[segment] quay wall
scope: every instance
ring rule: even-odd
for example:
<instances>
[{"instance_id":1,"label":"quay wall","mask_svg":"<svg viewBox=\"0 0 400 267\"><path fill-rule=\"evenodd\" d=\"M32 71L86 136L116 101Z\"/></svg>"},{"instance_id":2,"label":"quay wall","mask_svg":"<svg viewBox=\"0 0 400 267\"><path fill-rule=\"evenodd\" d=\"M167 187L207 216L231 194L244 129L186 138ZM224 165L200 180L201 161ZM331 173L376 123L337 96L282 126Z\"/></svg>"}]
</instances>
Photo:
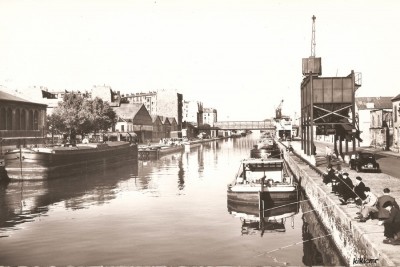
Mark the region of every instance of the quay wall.
<instances>
[{"instance_id":1,"label":"quay wall","mask_svg":"<svg viewBox=\"0 0 400 267\"><path fill-rule=\"evenodd\" d=\"M341 207L337 202L337 196L331 194L331 188L326 186L321 186L322 180L321 176L308 165L296 156L288 153L284 153L284 157L288 165L308 197L310 202L318 215L320 220L330 232L330 235L341 253L343 258L349 265L353 265L355 260L360 258L365 259L378 259L375 265L386 266L395 266L394 262L375 245L373 243L369 235L364 232Z\"/></svg>"},{"instance_id":2,"label":"quay wall","mask_svg":"<svg viewBox=\"0 0 400 267\"><path fill-rule=\"evenodd\" d=\"M302 230L303 242L304 240L303 249L304 250L303 263L307 266L345 266L346 262L343 258L339 250L333 240L327 237L330 233L326 227L321 223L319 218L311 204L305 194L301 194L302 197L300 205L303 213L302 219L303 223Z\"/></svg>"}]
</instances>

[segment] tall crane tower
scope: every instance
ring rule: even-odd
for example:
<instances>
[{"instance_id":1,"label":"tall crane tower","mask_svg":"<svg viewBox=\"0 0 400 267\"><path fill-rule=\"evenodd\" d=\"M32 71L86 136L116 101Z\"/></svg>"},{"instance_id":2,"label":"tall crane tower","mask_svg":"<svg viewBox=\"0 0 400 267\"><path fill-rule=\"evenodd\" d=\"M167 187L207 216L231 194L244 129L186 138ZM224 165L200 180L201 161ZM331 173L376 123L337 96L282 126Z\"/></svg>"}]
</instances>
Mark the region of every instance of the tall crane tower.
<instances>
[{"instance_id":1,"label":"tall crane tower","mask_svg":"<svg viewBox=\"0 0 400 267\"><path fill-rule=\"evenodd\" d=\"M322 75L321 58L317 58L316 55L316 41L315 34L316 32L315 27L315 23L316 17L314 14L312 17L312 28L311 49L311 53L310 57L302 59L302 71L304 76L309 76L310 74L314 76L318 76Z\"/></svg>"},{"instance_id":2,"label":"tall crane tower","mask_svg":"<svg viewBox=\"0 0 400 267\"><path fill-rule=\"evenodd\" d=\"M275 112L276 114L275 118L276 120L280 120L282 117L282 107L284 100L282 99L280 103L276 109Z\"/></svg>"},{"instance_id":3,"label":"tall crane tower","mask_svg":"<svg viewBox=\"0 0 400 267\"><path fill-rule=\"evenodd\" d=\"M316 45L315 34L315 22L316 18L314 14L312 17L312 31L311 48L311 57L315 58L316 54L316 50L315 49Z\"/></svg>"}]
</instances>

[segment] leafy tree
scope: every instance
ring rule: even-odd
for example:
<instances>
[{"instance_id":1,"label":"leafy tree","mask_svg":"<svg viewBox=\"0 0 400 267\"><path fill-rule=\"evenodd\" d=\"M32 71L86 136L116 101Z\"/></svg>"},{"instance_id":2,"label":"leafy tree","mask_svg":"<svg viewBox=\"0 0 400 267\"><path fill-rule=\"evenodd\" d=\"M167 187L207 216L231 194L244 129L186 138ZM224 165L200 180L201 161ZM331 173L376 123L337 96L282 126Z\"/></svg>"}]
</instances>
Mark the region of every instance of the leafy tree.
<instances>
[{"instance_id":1,"label":"leafy tree","mask_svg":"<svg viewBox=\"0 0 400 267\"><path fill-rule=\"evenodd\" d=\"M48 116L48 125L57 131L65 133L70 133L74 132L83 135L92 132L106 131L116 123L116 114L107 102L103 102L103 100L99 98L92 99L86 98L76 94L65 94L62 102L59 102L58 105L50 116Z\"/></svg>"}]
</instances>

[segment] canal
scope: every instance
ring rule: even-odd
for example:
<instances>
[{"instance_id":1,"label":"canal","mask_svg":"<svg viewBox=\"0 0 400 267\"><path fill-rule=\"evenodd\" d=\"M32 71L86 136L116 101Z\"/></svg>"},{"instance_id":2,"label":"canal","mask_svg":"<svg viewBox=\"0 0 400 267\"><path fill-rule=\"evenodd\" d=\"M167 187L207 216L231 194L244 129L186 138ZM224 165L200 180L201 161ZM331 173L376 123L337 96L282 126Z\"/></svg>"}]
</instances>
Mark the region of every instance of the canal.
<instances>
[{"instance_id":1,"label":"canal","mask_svg":"<svg viewBox=\"0 0 400 267\"><path fill-rule=\"evenodd\" d=\"M208 142L184 152L167 155L155 161L141 161L116 169L101 170L94 174L78 177L36 182L14 182L0 185L0 265L282 265L344 265L327 232L319 221L304 195L296 214L283 220L284 228L261 231L256 227L247 227L243 220L244 212L227 206L226 186L233 178L238 169L240 160L249 156L249 151L257 141L258 135L254 133L246 137Z\"/></svg>"}]
</instances>

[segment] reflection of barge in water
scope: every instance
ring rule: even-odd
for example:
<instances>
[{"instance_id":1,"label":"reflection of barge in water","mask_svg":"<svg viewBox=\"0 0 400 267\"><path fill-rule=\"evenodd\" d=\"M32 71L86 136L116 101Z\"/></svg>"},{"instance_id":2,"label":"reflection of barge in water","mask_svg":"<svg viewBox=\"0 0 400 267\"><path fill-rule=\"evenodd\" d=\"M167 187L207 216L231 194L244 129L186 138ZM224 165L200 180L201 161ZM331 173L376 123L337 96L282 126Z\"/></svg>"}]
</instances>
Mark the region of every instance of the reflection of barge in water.
<instances>
[{"instance_id":1,"label":"reflection of barge in water","mask_svg":"<svg viewBox=\"0 0 400 267\"><path fill-rule=\"evenodd\" d=\"M266 231L285 231L284 221L289 217L293 217L299 210L299 187L292 176L289 176L289 171L283 159L267 158L252 158L242 160L240 164L239 170L233 182L228 185L227 195L228 211L236 216L240 217L242 221L242 233L249 232L249 229L257 230L261 230L261 235Z\"/></svg>"},{"instance_id":2,"label":"reflection of barge in water","mask_svg":"<svg viewBox=\"0 0 400 267\"><path fill-rule=\"evenodd\" d=\"M140 186L139 190L145 187L144 182L141 177L138 177L138 161L132 161L132 164L125 164L113 169L106 168L89 174L74 175L65 179L54 179L30 181L11 181L0 183L0 238L9 236L9 230L18 229L19 225L34 220L38 217L43 216L50 210L52 205L56 205L60 202L67 209L81 209L103 204L116 198L119 190L115 190L121 182L134 178L135 184Z\"/></svg>"},{"instance_id":3,"label":"reflection of barge in water","mask_svg":"<svg viewBox=\"0 0 400 267\"><path fill-rule=\"evenodd\" d=\"M274 159L270 158L266 159L261 158L257 159L250 158L241 161L239 170L233 182L228 185L227 196L228 194L228 201L234 202L240 204L247 204L259 206L260 201L262 200L268 203L268 205L278 205L282 202L295 202L298 200L299 196L298 186L293 177L288 175L287 167L283 159Z\"/></svg>"},{"instance_id":4,"label":"reflection of barge in water","mask_svg":"<svg viewBox=\"0 0 400 267\"><path fill-rule=\"evenodd\" d=\"M5 157L5 169L9 178L19 180L41 180L50 178L70 176L95 171L105 167L109 168L119 164L126 164L126 160L133 160L137 161L138 157L138 150L137 145L131 144L127 142L108 142L106 143L78 144L77 146L69 147L35 148L30 149L24 148L16 149L6 152Z\"/></svg>"},{"instance_id":5,"label":"reflection of barge in water","mask_svg":"<svg viewBox=\"0 0 400 267\"><path fill-rule=\"evenodd\" d=\"M278 205L271 205L264 201L260 206L240 204L228 200L228 212L234 216L239 217L242 223L241 230L243 234L252 234L256 232L256 231L260 231L262 236L266 232L285 232L286 228L285 223L288 218L292 219L292 228L294 222L293 220L295 215L299 212L299 206L300 206L298 202L282 202Z\"/></svg>"}]
</instances>

